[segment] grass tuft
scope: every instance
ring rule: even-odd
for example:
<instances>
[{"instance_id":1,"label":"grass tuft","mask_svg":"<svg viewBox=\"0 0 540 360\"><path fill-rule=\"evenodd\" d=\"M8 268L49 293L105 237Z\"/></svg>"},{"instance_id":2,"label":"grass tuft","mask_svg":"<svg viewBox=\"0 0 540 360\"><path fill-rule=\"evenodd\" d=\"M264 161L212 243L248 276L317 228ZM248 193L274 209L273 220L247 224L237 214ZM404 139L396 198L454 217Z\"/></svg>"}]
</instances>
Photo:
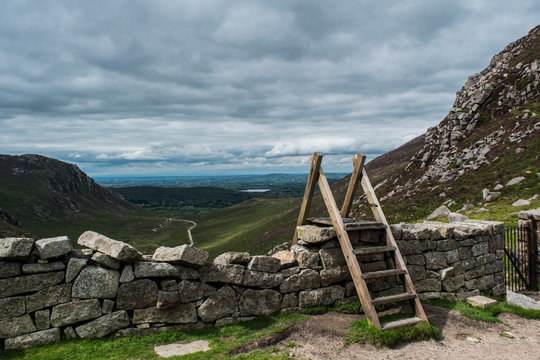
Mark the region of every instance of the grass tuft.
<instances>
[{"instance_id":1,"label":"grass tuft","mask_svg":"<svg viewBox=\"0 0 540 360\"><path fill-rule=\"evenodd\" d=\"M512 313L524 318L529 319L540 320L540 310L531 310L509 305L504 301L500 302L496 305L485 309L474 307L468 303L462 302L438 299L426 301L427 303L438 306L459 311L461 315L477 320L489 322L500 322L500 320L495 316L503 312Z\"/></svg>"},{"instance_id":2,"label":"grass tuft","mask_svg":"<svg viewBox=\"0 0 540 360\"><path fill-rule=\"evenodd\" d=\"M351 322L349 333L345 340L345 344L349 344L355 342L370 343L378 347L394 347L400 344L412 341L416 341L433 339L438 340L441 336L438 328L424 321L412 326L382 331L373 326L369 325L366 319ZM387 315L380 318L381 322L386 322L398 320L407 316L403 314Z\"/></svg>"}]
</instances>

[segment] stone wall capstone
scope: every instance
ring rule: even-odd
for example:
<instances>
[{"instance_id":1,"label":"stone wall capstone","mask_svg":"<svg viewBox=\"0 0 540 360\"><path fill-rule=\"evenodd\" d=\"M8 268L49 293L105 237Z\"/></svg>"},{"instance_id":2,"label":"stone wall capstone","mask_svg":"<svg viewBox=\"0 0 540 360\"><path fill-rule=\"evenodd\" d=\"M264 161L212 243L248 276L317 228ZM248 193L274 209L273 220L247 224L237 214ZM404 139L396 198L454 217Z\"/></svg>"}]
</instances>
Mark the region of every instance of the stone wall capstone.
<instances>
[{"instance_id":1,"label":"stone wall capstone","mask_svg":"<svg viewBox=\"0 0 540 360\"><path fill-rule=\"evenodd\" d=\"M153 256L144 256L131 246L91 231L85 232L78 240L79 245L87 248L82 251L72 249L67 237L36 240L25 238L0 239L0 347L7 349L21 349L57 342L64 338L97 338L107 336L145 335L170 330L186 331L250 320L257 316L294 311L306 307L344 304L359 300L333 229L305 225L299 229L300 241L288 250L282 250L271 256L252 256L244 252L231 252L220 255L212 263L206 261L208 255L205 251L184 245L174 248L159 248ZM473 220L448 224L433 222L390 225L417 291L422 299L442 298L462 300L469 296L483 292L501 295L505 293L503 268L504 224ZM367 280L372 296L382 296L403 292L399 277L394 277ZM355 230L349 233L353 247L384 245L384 230ZM359 255L362 271L375 271L393 268L393 259L385 254Z\"/></svg>"}]
</instances>

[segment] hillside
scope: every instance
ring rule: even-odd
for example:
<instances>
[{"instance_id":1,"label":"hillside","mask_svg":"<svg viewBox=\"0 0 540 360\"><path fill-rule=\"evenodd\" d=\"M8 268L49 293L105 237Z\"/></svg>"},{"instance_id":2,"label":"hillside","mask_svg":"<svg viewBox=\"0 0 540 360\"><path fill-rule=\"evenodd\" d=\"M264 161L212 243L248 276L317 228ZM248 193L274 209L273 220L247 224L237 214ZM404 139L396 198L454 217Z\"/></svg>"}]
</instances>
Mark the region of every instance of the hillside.
<instances>
[{"instance_id":1,"label":"hillside","mask_svg":"<svg viewBox=\"0 0 540 360\"><path fill-rule=\"evenodd\" d=\"M153 241L166 242L172 237L177 238L177 233L185 231L185 224L167 224L164 218L141 208L122 199L115 193L98 185L75 165L38 155L0 155L0 215L0 236L31 235L37 237L68 235L74 242L82 232L91 229L125 241L149 243Z\"/></svg>"},{"instance_id":2,"label":"hillside","mask_svg":"<svg viewBox=\"0 0 540 360\"><path fill-rule=\"evenodd\" d=\"M196 187L174 188L166 188L154 186L130 186L132 187L111 188L111 190L119 194L128 201L142 206L149 209L172 215L187 215L196 213L235 205L261 195L257 194L215 187Z\"/></svg>"},{"instance_id":3,"label":"hillside","mask_svg":"<svg viewBox=\"0 0 540 360\"><path fill-rule=\"evenodd\" d=\"M452 210L459 210L466 204L476 208L487 207L486 212L478 217L490 217L489 206L499 212L519 198L528 199L539 193L540 116L540 25L530 31L528 35L510 44L501 52L493 57L488 67L481 72L471 76L457 94L454 104L446 117L437 126L426 130L423 145L418 138L400 147L406 149L418 148L405 166L391 154L401 149L397 149L370 162L367 167L379 185L377 193L390 221L408 221L422 218L442 204L446 204ZM525 178L519 185L505 186L512 178L521 176ZM364 216L369 212L364 206L354 210L356 216ZM486 200L482 195L482 190L493 195ZM533 198L530 207L540 206ZM384 179L380 175L386 171L385 182L381 184Z\"/></svg>"}]
</instances>

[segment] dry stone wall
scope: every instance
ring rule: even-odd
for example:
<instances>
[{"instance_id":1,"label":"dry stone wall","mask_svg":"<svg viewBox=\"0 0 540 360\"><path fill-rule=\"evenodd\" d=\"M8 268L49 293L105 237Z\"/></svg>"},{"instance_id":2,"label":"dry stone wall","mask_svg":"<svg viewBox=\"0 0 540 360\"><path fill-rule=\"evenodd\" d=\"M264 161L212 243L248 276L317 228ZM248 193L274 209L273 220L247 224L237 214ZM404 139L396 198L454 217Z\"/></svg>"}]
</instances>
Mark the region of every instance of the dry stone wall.
<instances>
[{"instance_id":1,"label":"dry stone wall","mask_svg":"<svg viewBox=\"0 0 540 360\"><path fill-rule=\"evenodd\" d=\"M129 245L90 231L83 233L78 241L83 250L73 250L67 237L36 240L25 238L0 238L0 345L7 349L21 349L56 342L63 338L93 338L150 334L172 329L184 331L250 320L254 317L322 305L337 305L359 300L332 228L320 229L305 225L298 230L302 240L289 250L278 251L268 256L251 256L247 253L231 252L220 255L212 262L207 262L208 253L186 244L175 248L158 248L152 257L143 255ZM501 295L504 291L503 266L503 227L501 223L471 221L466 223L444 224L432 222L414 225L401 224L391 226L418 291L423 298L445 298L460 299L480 291ZM383 243L383 230L350 232L350 237L355 247ZM374 296L400 292L398 278L371 280L369 286ZM391 258L378 254L361 257L363 271L383 270L393 266Z\"/></svg>"}]
</instances>

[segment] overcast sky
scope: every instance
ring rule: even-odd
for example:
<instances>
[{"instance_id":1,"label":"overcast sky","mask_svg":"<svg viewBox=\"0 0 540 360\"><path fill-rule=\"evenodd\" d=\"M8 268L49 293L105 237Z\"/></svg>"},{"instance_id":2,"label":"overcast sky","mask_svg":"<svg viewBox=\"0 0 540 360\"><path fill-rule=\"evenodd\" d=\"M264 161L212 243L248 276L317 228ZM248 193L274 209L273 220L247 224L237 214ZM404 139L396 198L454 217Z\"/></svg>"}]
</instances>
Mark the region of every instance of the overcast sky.
<instances>
[{"instance_id":1,"label":"overcast sky","mask_svg":"<svg viewBox=\"0 0 540 360\"><path fill-rule=\"evenodd\" d=\"M420 134L443 119L468 76L485 68L493 55L537 25L540 18L539 0L392 1L294 1L290 0L254 1L177 1L96 1L18 1L3 0L0 12L0 153L11 154L37 153L75 163L91 175L200 175L283 172L308 172L309 155L316 150L325 154L326 171L350 171L350 155L362 151L370 157L389 151Z\"/></svg>"}]
</instances>

